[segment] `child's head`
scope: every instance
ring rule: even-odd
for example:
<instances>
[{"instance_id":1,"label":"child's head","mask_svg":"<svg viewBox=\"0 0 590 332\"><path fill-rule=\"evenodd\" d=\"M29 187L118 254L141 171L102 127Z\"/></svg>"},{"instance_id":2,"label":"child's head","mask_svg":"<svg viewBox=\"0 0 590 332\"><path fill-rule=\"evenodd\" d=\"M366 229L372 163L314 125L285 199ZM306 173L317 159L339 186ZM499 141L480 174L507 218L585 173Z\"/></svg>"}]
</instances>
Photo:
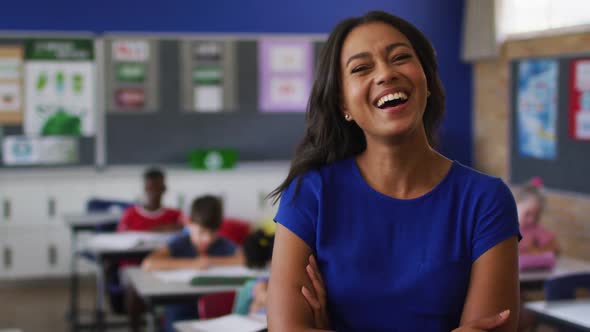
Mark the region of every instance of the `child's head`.
<instances>
[{"instance_id":1,"label":"child's head","mask_svg":"<svg viewBox=\"0 0 590 332\"><path fill-rule=\"evenodd\" d=\"M527 184L519 190L515 196L517 205L519 222L522 227L532 226L538 224L540 217L545 205L545 199L540 190L540 184L532 181L528 184Z\"/></svg>"},{"instance_id":2,"label":"child's head","mask_svg":"<svg viewBox=\"0 0 590 332\"><path fill-rule=\"evenodd\" d=\"M274 241L274 235L268 235L262 230L258 230L246 237L243 248L247 267L252 268L264 268L271 260Z\"/></svg>"},{"instance_id":3,"label":"child's head","mask_svg":"<svg viewBox=\"0 0 590 332\"><path fill-rule=\"evenodd\" d=\"M207 195L196 198L191 205L190 217L191 221L188 226L190 233L191 240L195 246L201 249L207 248L217 236L216 234L221 225L223 217L223 208L221 200L215 196Z\"/></svg>"},{"instance_id":4,"label":"child's head","mask_svg":"<svg viewBox=\"0 0 590 332\"><path fill-rule=\"evenodd\" d=\"M147 204L151 206L160 206L162 197L166 189L164 172L157 168L150 168L144 172L144 191L146 196Z\"/></svg>"}]
</instances>

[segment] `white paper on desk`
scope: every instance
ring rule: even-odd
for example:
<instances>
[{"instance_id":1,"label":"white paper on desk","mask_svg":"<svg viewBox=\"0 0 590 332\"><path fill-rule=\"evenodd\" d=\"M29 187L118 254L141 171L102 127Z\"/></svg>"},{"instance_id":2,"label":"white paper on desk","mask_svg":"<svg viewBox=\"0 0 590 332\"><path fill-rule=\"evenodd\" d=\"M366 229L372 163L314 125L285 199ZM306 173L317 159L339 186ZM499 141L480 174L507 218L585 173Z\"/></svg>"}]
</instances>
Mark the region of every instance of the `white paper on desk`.
<instances>
[{"instance_id":1,"label":"white paper on desk","mask_svg":"<svg viewBox=\"0 0 590 332\"><path fill-rule=\"evenodd\" d=\"M226 266L224 267L212 267L205 270L185 269L153 272L153 275L160 280L164 282L175 282L188 283L195 277L201 276L220 277L259 277L268 273L265 271L248 269L248 268L241 266Z\"/></svg>"},{"instance_id":2,"label":"white paper on desk","mask_svg":"<svg viewBox=\"0 0 590 332\"><path fill-rule=\"evenodd\" d=\"M125 232L121 233L99 234L90 238L87 244L88 248L93 249L124 250L131 249L141 245L150 245L156 247L156 246L165 244L171 236L171 234L142 232Z\"/></svg>"},{"instance_id":3,"label":"white paper on desk","mask_svg":"<svg viewBox=\"0 0 590 332\"><path fill-rule=\"evenodd\" d=\"M153 272L153 275L158 279L163 282L170 283L188 283L193 278L198 275L198 270L190 269L182 269L178 270L161 271Z\"/></svg>"},{"instance_id":4,"label":"white paper on desk","mask_svg":"<svg viewBox=\"0 0 590 332\"><path fill-rule=\"evenodd\" d=\"M229 331L236 332L256 332L264 329L267 327L267 323L250 318L247 316L233 314L218 318L207 320L198 321L193 323L192 327L201 332L225 332Z\"/></svg>"}]
</instances>

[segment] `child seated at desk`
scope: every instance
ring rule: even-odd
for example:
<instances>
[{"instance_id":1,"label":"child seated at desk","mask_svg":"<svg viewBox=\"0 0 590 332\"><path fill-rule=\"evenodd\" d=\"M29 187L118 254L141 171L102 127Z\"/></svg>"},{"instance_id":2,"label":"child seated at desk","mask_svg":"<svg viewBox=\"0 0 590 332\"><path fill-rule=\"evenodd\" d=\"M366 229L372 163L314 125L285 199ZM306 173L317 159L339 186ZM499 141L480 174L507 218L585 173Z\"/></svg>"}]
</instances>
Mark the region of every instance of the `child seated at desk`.
<instances>
[{"instance_id":1,"label":"child seated at desk","mask_svg":"<svg viewBox=\"0 0 590 332\"><path fill-rule=\"evenodd\" d=\"M540 225L540 221L542 213L545 207L545 198L541 191L543 185L541 178L534 178L517 192L515 196L521 233L523 238L519 243L519 262L520 270L524 270L533 268L550 268L554 265L556 256L559 250L555 234L546 229ZM521 291L521 307L518 327L518 331L525 331L534 325L536 319L534 313L524 307L522 303L526 301L526 295Z\"/></svg>"},{"instance_id":2,"label":"child seated at desk","mask_svg":"<svg viewBox=\"0 0 590 332\"><path fill-rule=\"evenodd\" d=\"M516 195L516 200L521 233L523 237L519 244L520 266L521 270L531 268L551 268L555 262L555 256L559 250L555 234L540 225L541 216L545 206L545 198L541 192L542 182L541 178L533 178L530 183L525 185Z\"/></svg>"},{"instance_id":3,"label":"child seated at desk","mask_svg":"<svg viewBox=\"0 0 590 332\"><path fill-rule=\"evenodd\" d=\"M117 228L118 232L127 231L176 231L182 229L184 223L182 213L177 209L167 208L162 205L162 197L166 190L165 180L165 176L162 170L155 168L150 168L144 174L144 183L145 201L143 205L137 205L129 207L125 210Z\"/></svg>"},{"instance_id":4,"label":"child seated at desk","mask_svg":"<svg viewBox=\"0 0 590 332\"><path fill-rule=\"evenodd\" d=\"M244 256L241 250L233 243L217 234L222 222L223 216L222 202L214 196L204 196L196 199L191 205L191 221L187 226L185 231L181 232L171 239L168 245L157 250L144 259L141 267L146 270L197 269L205 269L210 266L231 265L244 265ZM166 331L174 331L173 326L174 321L198 318L196 302L189 304L167 305L165 311ZM134 317L135 321L138 327L138 317Z\"/></svg>"},{"instance_id":5,"label":"child seated at desk","mask_svg":"<svg viewBox=\"0 0 590 332\"><path fill-rule=\"evenodd\" d=\"M272 251L274 243L274 232L269 232L261 229L254 232L247 237L244 244L244 252L246 260L246 267L254 269L264 269L268 267L272 257ZM253 281L247 282L244 287L243 294L239 293L234 308L234 312L245 315L248 314L253 315L266 313L266 302L269 277L261 277Z\"/></svg>"},{"instance_id":6,"label":"child seated at desk","mask_svg":"<svg viewBox=\"0 0 590 332\"><path fill-rule=\"evenodd\" d=\"M117 226L117 232L138 231L165 232L171 232L180 230L184 225L184 217L180 210L172 208L167 208L162 205L162 197L166 190L165 175L161 169L155 168L148 168L143 175L143 183L145 199L143 203L134 205L125 210ZM115 311L120 313L124 312L124 291L121 287L120 275L119 271L120 267L140 264L142 260L136 259L126 259L116 262L104 262L105 269L104 273L109 289L109 299Z\"/></svg>"}]
</instances>

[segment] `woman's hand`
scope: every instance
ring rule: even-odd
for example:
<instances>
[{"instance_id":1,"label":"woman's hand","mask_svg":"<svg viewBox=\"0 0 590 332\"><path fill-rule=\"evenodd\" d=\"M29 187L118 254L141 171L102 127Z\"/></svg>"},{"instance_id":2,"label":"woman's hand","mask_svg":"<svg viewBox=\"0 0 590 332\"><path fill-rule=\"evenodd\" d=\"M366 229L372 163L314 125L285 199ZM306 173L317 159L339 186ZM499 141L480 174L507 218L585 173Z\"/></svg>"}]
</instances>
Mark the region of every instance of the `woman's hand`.
<instances>
[{"instance_id":1,"label":"woman's hand","mask_svg":"<svg viewBox=\"0 0 590 332\"><path fill-rule=\"evenodd\" d=\"M453 330L452 332L487 332L492 330L504 324L507 320L510 315L510 310L506 310L498 314L470 322Z\"/></svg>"},{"instance_id":2,"label":"woman's hand","mask_svg":"<svg viewBox=\"0 0 590 332\"><path fill-rule=\"evenodd\" d=\"M308 290L304 285L302 288L302 293L313 310L315 326L316 329L321 329L330 330L330 323L327 312L326 303L326 292L324 283L315 259L313 255L309 255L309 262L306 268L307 273L313 285L313 291Z\"/></svg>"}]
</instances>

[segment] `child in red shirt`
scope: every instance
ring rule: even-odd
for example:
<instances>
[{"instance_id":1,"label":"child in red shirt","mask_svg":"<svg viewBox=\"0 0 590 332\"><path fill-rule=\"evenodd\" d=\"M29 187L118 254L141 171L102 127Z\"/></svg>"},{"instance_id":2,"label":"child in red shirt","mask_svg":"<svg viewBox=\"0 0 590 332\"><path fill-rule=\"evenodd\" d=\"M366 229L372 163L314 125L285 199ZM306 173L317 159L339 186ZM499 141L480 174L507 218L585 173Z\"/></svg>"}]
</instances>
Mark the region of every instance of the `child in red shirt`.
<instances>
[{"instance_id":1,"label":"child in red shirt","mask_svg":"<svg viewBox=\"0 0 590 332\"><path fill-rule=\"evenodd\" d=\"M124 213L117 228L117 231L174 231L179 230L184 226L183 217L181 211L171 208L162 207L162 197L166 189L164 172L159 169L151 168L144 173L144 188L146 202L142 205L136 205L128 208Z\"/></svg>"}]
</instances>

